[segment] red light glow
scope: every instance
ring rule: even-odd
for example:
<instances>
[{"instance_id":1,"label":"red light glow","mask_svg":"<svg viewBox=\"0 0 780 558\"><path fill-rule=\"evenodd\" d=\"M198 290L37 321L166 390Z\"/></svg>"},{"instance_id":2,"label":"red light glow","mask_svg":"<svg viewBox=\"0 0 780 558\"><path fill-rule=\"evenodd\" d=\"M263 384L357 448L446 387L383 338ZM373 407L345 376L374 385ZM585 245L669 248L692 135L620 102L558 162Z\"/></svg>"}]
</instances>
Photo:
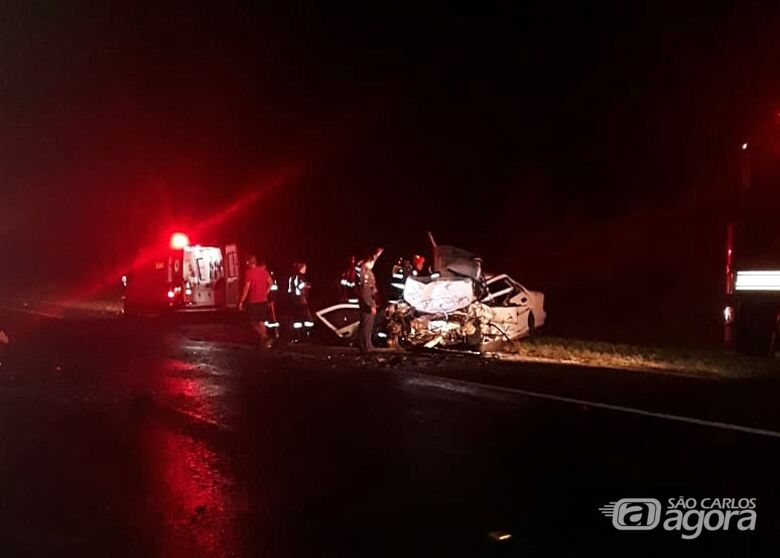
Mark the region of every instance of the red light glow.
<instances>
[{"instance_id":1,"label":"red light glow","mask_svg":"<svg viewBox=\"0 0 780 558\"><path fill-rule=\"evenodd\" d=\"M298 174L298 169L284 169L274 176L264 180L257 180L248 186L249 190L229 205L217 211L198 224L191 232L199 237L233 218L237 214L255 204L258 200L284 185L292 178ZM103 274L93 282L86 285L71 295L69 299L80 300L89 298L106 285L105 277L111 277L113 282L119 276L142 268L159 256L159 245L154 243L141 249L131 261L123 261L112 272ZM183 235L188 241L187 235Z\"/></svg>"},{"instance_id":2,"label":"red light glow","mask_svg":"<svg viewBox=\"0 0 780 558\"><path fill-rule=\"evenodd\" d=\"M170 247L175 250L182 249L189 246L189 239L187 235L183 233L177 232L172 235L170 241Z\"/></svg>"}]
</instances>

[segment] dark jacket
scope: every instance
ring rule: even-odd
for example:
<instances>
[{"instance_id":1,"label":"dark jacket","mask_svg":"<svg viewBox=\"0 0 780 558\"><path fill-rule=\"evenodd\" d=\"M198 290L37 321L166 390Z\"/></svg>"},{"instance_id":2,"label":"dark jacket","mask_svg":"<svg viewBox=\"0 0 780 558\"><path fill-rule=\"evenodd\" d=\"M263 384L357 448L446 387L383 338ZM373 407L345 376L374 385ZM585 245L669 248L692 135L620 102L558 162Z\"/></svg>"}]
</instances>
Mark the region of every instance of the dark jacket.
<instances>
[{"instance_id":1,"label":"dark jacket","mask_svg":"<svg viewBox=\"0 0 780 558\"><path fill-rule=\"evenodd\" d=\"M358 298L361 309L369 309L377 307L377 296L378 292L376 284L376 280L373 271L363 264L360 269L360 273L358 279Z\"/></svg>"},{"instance_id":2,"label":"dark jacket","mask_svg":"<svg viewBox=\"0 0 780 558\"><path fill-rule=\"evenodd\" d=\"M358 268L354 265L353 265L342 274L340 282L340 296L342 301L358 298L357 291L357 278Z\"/></svg>"}]
</instances>

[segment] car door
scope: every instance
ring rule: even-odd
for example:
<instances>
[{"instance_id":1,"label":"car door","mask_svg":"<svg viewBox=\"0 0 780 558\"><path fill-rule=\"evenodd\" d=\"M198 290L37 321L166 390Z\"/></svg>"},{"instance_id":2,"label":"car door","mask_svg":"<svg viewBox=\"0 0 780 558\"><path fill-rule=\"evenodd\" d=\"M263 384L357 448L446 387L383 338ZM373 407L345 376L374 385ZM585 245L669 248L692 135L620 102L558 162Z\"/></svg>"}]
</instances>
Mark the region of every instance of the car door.
<instances>
[{"instance_id":1,"label":"car door","mask_svg":"<svg viewBox=\"0 0 780 558\"><path fill-rule=\"evenodd\" d=\"M317 316L323 323L327 327L339 337L345 339L351 339L356 337L360 319L360 310L358 304L346 303L340 303L315 312Z\"/></svg>"},{"instance_id":2,"label":"car door","mask_svg":"<svg viewBox=\"0 0 780 558\"><path fill-rule=\"evenodd\" d=\"M517 293L515 284L505 273L491 278L486 282L488 293L486 297L482 299L483 303L493 306L505 306L509 305L510 301Z\"/></svg>"}]
</instances>

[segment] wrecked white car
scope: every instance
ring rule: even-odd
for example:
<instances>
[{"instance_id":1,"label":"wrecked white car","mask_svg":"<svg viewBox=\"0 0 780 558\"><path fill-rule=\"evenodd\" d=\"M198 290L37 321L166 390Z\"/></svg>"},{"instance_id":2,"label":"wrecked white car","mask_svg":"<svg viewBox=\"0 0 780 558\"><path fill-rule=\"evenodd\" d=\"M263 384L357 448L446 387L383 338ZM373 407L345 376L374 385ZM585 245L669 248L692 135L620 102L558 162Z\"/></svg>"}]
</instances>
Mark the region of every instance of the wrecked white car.
<instances>
[{"instance_id":1,"label":"wrecked white car","mask_svg":"<svg viewBox=\"0 0 780 558\"><path fill-rule=\"evenodd\" d=\"M429 277L408 277L404 285L403 302L387 306L377 322L376 337L387 340L388 346L484 350L488 350L504 341L513 341L530 335L534 329L543 325L546 317L543 294L526 289L506 274L486 276L482 273L481 260L469 253L450 246L434 246L434 267L437 271ZM358 304L342 303L320 310L316 314L325 325L340 337L350 339L356 335L359 318Z\"/></svg>"}]
</instances>

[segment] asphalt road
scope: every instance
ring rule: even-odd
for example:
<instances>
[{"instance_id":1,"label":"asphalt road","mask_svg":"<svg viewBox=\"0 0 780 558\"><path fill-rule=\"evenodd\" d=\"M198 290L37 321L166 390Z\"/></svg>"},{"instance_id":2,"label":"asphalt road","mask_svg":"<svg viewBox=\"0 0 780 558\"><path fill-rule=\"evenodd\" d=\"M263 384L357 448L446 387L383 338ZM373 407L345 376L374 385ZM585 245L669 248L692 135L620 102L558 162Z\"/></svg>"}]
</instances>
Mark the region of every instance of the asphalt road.
<instances>
[{"instance_id":1,"label":"asphalt road","mask_svg":"<svg viewBox=\"0 0 780 558\"><path fill-rule=\"evenodd\" d=\"M713 556L770 556L780 551L779 485L780 421L776 380L729 382L548 365L507 364L470 357L387 354L365 361L345 348L315 346L265 353L250 347L239 323L215 323L203 316L163 320L65 319L6 312L1 317L14 338L0 368L0 544L3 556L513 556L647 555L668 552ZM618 531L598 508L622 498L654 498L665 503L677 498L755 498L757 519L754 531L704 531L694 540L683 540L679 531Z\"/></svg>"}]
</instances>

